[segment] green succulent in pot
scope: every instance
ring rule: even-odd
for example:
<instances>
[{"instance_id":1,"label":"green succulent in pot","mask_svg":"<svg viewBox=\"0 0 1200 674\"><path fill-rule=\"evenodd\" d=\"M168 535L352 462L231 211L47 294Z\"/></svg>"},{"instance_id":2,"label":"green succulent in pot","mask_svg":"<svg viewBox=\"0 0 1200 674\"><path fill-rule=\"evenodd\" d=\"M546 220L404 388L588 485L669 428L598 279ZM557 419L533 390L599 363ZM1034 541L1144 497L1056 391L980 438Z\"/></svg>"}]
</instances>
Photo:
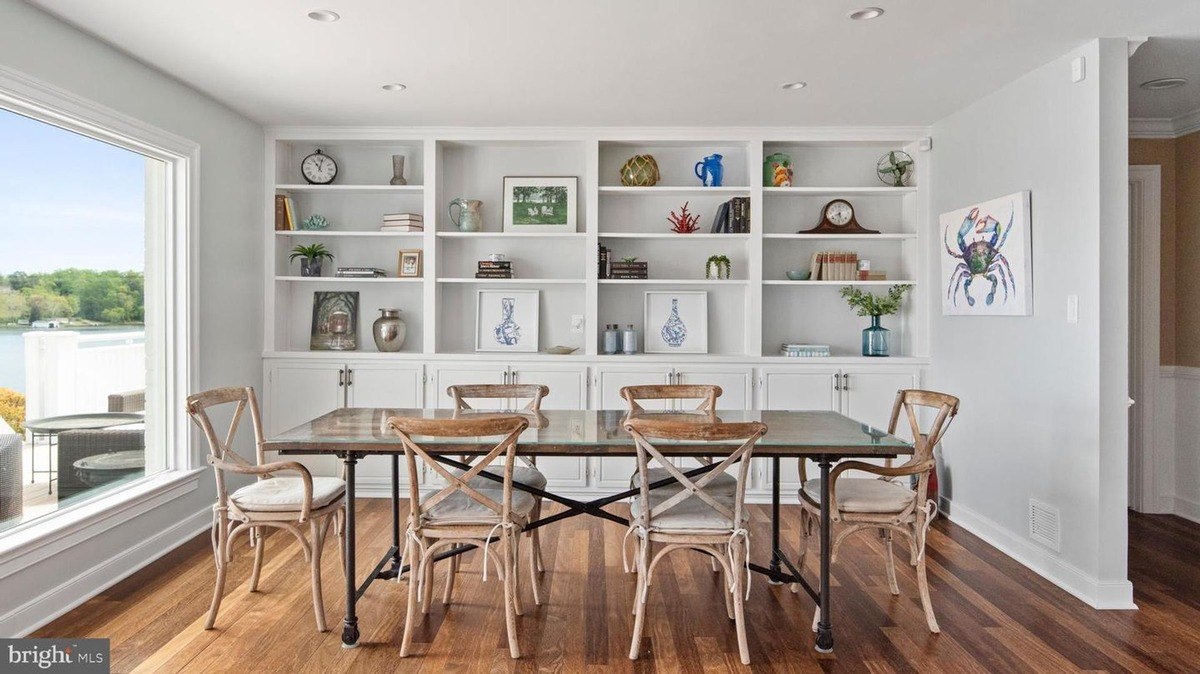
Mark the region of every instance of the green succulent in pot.
<instances>
[{"instance_id":1,"label":"green succulent in pot","mask_svg":"<svg viewBox=\"0 0 1200 674\"><path fill-rule=\"evenodd\" d=\"M301 261L301 277L320 277L322 272L322 262L326 259L333 260L334 256L323 244L318 243L307 245L297 245L292 250L289 261L295 261L298 257Z\"/></svg>"}]
</instances>

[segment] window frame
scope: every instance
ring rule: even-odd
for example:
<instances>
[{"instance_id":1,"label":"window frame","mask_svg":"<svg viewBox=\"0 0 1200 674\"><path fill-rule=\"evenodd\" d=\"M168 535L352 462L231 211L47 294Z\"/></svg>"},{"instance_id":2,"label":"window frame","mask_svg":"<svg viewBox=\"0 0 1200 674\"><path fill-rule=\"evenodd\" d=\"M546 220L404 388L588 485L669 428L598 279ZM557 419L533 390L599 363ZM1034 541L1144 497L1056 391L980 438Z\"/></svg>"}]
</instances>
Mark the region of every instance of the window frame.
<instances>
[{"instance_id":1,"label":"window frame","mask_svg":"<svg viewBox=\"0 0 1200 674\"><path fill-rule=\"evenodd\" d=\"M0 108L164 162L163 197L164 226L157 236L147 236L147 252L161 273L162 282L145 286L147 312L152 305L162 324L161 344L164 356L153 365L161 365L163 373L148 372L162 388L162 433L158 439L166 445L164 470L28 522L23 522L0 533L0 569L37 548L78 535L93 535L195 490L203 467L196 464L188 418L183 403L191 389L198 347L192 327L196 324L196 250L193 223L198 222L200 144L158 128L100 104L0 65ZM148 349L153 336L147 334Z\"/></svg>"}]
</instances>

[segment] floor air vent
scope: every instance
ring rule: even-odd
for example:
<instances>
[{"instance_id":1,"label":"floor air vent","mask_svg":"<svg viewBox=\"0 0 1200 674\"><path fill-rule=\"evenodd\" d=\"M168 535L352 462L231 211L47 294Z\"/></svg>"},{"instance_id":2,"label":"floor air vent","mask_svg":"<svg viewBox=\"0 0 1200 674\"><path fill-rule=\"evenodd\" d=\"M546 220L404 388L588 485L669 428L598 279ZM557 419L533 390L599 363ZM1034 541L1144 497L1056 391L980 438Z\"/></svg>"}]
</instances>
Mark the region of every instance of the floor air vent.
<instances>
[{"instance_id":1,"label":"floor air vent","mask_svg":"<svg viewBox=\"0 0 1200 674\"><path fill-rule=\"evenodd\" d=\"M1050 505L1035 499L1029 499L1029 522L1030 536L1033 540L1046 546L1057 552L1060 548L1061 539L1060 530L1060 513L1058 509Z\"/></svg>"}]
</instances>

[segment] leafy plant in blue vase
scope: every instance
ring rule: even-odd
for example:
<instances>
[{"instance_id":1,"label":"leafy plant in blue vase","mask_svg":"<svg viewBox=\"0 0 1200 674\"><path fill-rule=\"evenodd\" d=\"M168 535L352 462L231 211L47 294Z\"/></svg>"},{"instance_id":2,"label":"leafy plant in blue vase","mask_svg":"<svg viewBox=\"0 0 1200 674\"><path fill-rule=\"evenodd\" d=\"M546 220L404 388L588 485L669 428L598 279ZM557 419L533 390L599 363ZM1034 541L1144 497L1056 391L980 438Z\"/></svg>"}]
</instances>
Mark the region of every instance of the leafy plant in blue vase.
<instances>
[{"instance_id":1,"label":"leafy plant in blue vase","mask_svg":"<svg viewBox=\"0 0 1200 674\"><path fill-rule=\"evenodd\" d=\"M850 307L857 310L857 316L871 316L871 326L862 331L862 355L869 357L885 357L889 355L889 330L880 325L881 316L898 313L905 293L913 287L907 284L898 284L891 287L885 296L878 296L851 286L844 286L840 292Z\"/></svg>"}]
</instances>

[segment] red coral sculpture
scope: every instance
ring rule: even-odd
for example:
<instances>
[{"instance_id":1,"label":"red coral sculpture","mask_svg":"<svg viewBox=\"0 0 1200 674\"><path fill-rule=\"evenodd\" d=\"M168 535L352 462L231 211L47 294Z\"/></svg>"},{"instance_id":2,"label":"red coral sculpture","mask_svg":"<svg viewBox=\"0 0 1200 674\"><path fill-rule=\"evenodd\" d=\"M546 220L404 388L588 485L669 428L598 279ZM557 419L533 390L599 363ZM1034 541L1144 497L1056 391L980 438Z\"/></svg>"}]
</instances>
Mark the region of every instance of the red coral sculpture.
<instances>
[{"instance_id":1,"label":"red coral sculpture","mask_svg":"<svg viewBox=\"0 0 1200 674\"><path fill-rule=\"evenodd\" d=\"M685 202L677 215L673 210L668 217L668 221L672 223L672 231L676 233L687 234L696 232L699 228L696 224L699 219L699 215L694 215L689 212L688 207L689 202Z\"/></svg>"}]
</instances>

